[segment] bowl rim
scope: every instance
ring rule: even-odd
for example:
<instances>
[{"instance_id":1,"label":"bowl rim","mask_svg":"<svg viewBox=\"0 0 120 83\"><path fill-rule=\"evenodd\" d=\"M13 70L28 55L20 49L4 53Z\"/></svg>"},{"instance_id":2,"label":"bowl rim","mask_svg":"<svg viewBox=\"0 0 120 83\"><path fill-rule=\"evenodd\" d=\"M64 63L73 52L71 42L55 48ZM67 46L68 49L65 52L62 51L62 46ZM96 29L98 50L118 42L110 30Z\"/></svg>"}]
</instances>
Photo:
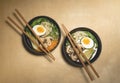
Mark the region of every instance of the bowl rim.
<instances>
[{"instance_id":1,"label":"bowl rim","mask_svg":"<svg viewBox=\"0 0 120 83\"><path fill-rule=\"evenodd\" d=\"M70 31L71 34L77 31L88 31L94 35L97 40L98 44L98 50L94 57L90 60L91 63L95 62L98 58L99 57L102 50L102 45L100 37L98 36L96 32L89 28L85 27L79 27L77 28L76 28ZM77 62L71 60L71 59L68 55L65 50L67 50L65 48L66 44L65 46L67 40L69 39L66 37L65 38L63 42L62 49L62 51L63 57L66 61L68 64L78 67L82 67L82 64L81 63L77 63ZM85 64L88 64L86 61Z\"/></svg>"},{"instance_id":2,"label":"bowl rim","mask_svg":"<svg viewBox=\"0 0 120 83\"><path fill-rule=\"evenodd\" d=\"M31 53L35 55L44 55L47 54L43 52L39 52L34 49L33 48L28 37L24 34L22 34L22 38L23 44L26 50ZM49 51L51 52L56 49L60 42L61 38L61 32L60 28L58 24L55 20L48 16L37 16L33 18L28 22L30 24L35 20L39 18L44 18L48 19L48 20L56 25L58 29L59 35L58 41L56 46L51 50ZM27 27L26 25L25 27ZM24 30L25 30L25 29L24 28Z\"/></svg>"}]
</instances>

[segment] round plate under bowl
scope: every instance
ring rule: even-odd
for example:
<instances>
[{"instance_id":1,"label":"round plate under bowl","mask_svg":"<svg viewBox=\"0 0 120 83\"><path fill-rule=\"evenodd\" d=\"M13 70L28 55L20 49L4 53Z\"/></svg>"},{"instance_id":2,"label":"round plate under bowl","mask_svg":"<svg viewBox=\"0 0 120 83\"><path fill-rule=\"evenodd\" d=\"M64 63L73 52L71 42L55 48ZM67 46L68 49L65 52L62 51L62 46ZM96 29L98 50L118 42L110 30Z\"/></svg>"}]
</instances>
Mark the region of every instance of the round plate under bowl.
<instances>
[{"instance_id":1,"label":"round plate under bowl","mask_svg":"<svg viewBox=\"0 0 120 83\"><path fill-rule=\"evenodd\" d=\"M55 44L54 48L51 48L50 51L53 51L58 45L60 41L61 36L61 32L59 27L56 21L51 18L47 16L38 16L36 17L35 17L28 22L29 24L32 28L36 25L41 25L43 22L45 24L45 22L48 22L46 24L49 24L51 27L52 25L52 30L49 34L44 37L45 38L47 38L49 35L49 37L53 37L53 40L56 40L57 43ZM27 36L23 34L22 36L23 44L27 51L28 51L33 54L38 55L44 55L46 54L42 51L39 51L34 48L33 44ZM29 30L27 26L26 26L24 30L27 32L29 32L29 34L33 35L31 31ZM46 31L49 31L47 29L49 28L47 28Z\"/></svg>"},{"instance_id":2,"label":"round plate under bowl","mask_svg":"<svg viewBox=\"0 0 120 83\"><path fill-rule=\"evenodd\" d=\"M70 35L71 33L73 37L75 40L74 36L75 38L74 34L76 34L78 35L76 36L81 38L79 41L81 45L82 34L83 35L85 35L87 37L91 37L92 41L93 39L94 45L96 44L98 46L94 47L94 46L91 48L95 47L93 48L97 50L93 51L95 50L91 51L93 52L88 60L92 63L95 61L96 61L96 60L99 56L101 52L102 46L101 41L99 37L96 32L88 28L84 27L79 27L75 29L71 31L70 30ZM63 56L66 61L67 62L71 65L79 67L80 66L81 68L82 64L79 60L79 59L74 60L70 57L72 56L67 52L67 46L70 45L71 46L67 37L66 37L64 41L62 46L62 50ZM86 60L84 63L87 64ZM91 49L86 49L89 50Z\"/></svg>"}]
</instances>

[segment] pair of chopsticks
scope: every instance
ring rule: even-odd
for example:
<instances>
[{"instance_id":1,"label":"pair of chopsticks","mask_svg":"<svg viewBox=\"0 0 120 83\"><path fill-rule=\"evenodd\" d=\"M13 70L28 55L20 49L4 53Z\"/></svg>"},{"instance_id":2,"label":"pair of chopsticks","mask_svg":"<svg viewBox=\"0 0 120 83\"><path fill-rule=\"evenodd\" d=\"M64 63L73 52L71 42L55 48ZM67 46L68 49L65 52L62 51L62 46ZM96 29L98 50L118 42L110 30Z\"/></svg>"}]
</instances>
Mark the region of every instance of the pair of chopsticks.
<instances>
[{"instance_id":1,"label":"pair of chopsticks","mask_svg":"<svg viewBox=\"0 0 120 83\"><path fill-rule=\"evenodd\" d=\"M7 17L9 19L9 21L11 21L21 32L24 33L33 43L36 44L39 49L42 50L43 52L50 56L49 56L52 59L55 60L55 58L51 53L45 46L40 38L38 35L36 35L36 33L33 31L32 27L28 23L22 15L17 9L15 9L15 13L18 19L20 17L23 21L28 27L30 31L33 33L33 34L36 38L41 43L39 44L35 41L35 39L33 39L33 37L30 36L30 35L22 29L22 27L19 26L11 17ZM17 15L19 15L17 16ZM18 17L18 16L20 16ZM40 44L41 44L41 45Z\"/></svg>"},{"instance_id":2,"label":"pair of chopsticks","mask_svg":"<svg viewBox=\"0 0 120 83\"><path fill-rule=\"evenodd\" d=\"M86 56L82 51L81 47L77 45L77 44L67 29L64 25L63 23L62 25L63 29L66 34L67 37L70 43L73 48L73 49L77 55L84 68L88 74L88 75L93 82L94 79L89 70L85 64L81 57L83 57L89 65L95 74L99 79L100 76L99 75L94 68L90 62L87 58Z\"/></svg>"}]
</instances>

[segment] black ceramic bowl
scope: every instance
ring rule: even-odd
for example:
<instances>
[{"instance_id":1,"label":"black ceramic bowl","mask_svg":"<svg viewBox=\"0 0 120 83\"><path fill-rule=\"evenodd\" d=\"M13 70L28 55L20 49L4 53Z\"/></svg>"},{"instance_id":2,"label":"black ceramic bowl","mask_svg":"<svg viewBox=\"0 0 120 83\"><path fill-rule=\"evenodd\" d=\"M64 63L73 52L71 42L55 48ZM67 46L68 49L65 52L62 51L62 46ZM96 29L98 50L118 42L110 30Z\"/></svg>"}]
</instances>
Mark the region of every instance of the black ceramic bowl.
<instances>
[{"instance_id":1,"label":"black ceramic bowl","mask_svg":"<svg viewBox=\"0 0 120 83\"><path fill-rule=\"evenodd\" d=\"M98 44L97 49L98 50L94 53L94 57L92 54L91 57L90 56L89 60L92 64L95 60L96 62L96 60L99 56L101 52L102 46L101 41L98 35L97 34L97 33L90 29L85 27L80 27L75 29L70 32L71 34L75 33L79 31L84 32L88 32L89 33L96 39L95 42L97 42L97 46ZM81 62L79 60L79 62L72 60L72 59L69 54L68 54L66 50L67 50L66 45L67 47L66 43L68 42L68 38L66 37L64 41L62 46L62 50L63 56L66 61L67 62L71 65L76 66L82 66ZM87 62L84 63L87 64Z\"/></svg>"},{"instance_id":2,"label":"black ceramic bowl","mask_svg":"<svg viewBox=\"0 0 120 83\"><path fill-rule=\"evenodd\" d=\"M56 21L51 18L47 16L38 16L36 17L35 17L28 22L30 26L31 24L31 28L32 27L36 25L39 25L43 22L47 22L51 24L51 25L55 27L52 28L52 32L51 30L50 35L53 35L54 37L54 32L58 34L56 35L57 37L57 41L58 41L56 45L57 46L53 46L55 47L49 50L52 51L56 48L59 43L61 36L61 32L59 27ZM37 51L33 46L33 45L30 40L27 36L23 34L22 36L23 44L27 51L28 51L33 54L38 55L43 55L46 54L42 51ZM31 33L32 34L30 30L29 30L27 26L25 27L25 31Z\"/></svg>"}]
</instances>

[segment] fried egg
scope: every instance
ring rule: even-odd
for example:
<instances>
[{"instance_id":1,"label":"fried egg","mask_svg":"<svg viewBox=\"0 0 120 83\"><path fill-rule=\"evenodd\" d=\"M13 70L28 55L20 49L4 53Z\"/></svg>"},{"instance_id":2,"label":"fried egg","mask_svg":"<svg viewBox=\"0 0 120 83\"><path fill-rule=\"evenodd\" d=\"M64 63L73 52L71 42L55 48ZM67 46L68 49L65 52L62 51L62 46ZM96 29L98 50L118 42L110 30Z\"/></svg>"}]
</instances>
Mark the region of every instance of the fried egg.
<instances>
[{"instance_id":1,"label":"fried egg","mask_svg":"<svg viewBox=\"0 0 120 83\"><path fill-rule=\"evenodd\" d=\"M84 48L92 48L94 44L94 43L92 39L88 37L85 37L81 39L81 43Z\"/></svg>"},{"instance_id":2,"label":"fried egg","mask_svg":"<svg viewBox=\"0 0 120 83\"><path fill-rule=\"evenodd\" d=\"M33 27L33 31L39 36L41 36L45 34L46 32L46 28L42 25L36 25Z\"/></svg>"}]
</instances>

